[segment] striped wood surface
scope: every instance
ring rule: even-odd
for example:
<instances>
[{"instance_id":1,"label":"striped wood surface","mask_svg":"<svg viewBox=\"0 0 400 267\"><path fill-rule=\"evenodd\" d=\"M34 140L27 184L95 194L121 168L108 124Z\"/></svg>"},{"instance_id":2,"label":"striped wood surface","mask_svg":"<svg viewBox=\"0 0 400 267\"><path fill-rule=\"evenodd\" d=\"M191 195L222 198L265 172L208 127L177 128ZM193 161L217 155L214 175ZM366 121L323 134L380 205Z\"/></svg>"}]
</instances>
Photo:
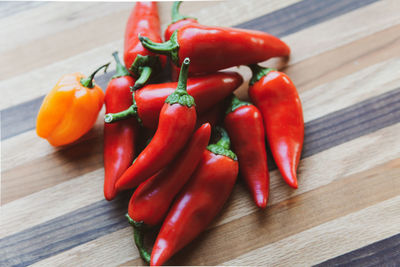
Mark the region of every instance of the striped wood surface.
<instances>
[{"instance_id":1,"label":"striped wood surface","mask_svg":"<svg viewBox=\"0 0 400 267\"><path fill-rule=\"evenodd\" d=\"M343 265L366 266L380 265L395 266L400 264L400 124L400 2L396 0L253 0L247 1L232 0L219 2L192 2L181 5L182 13L197 17L203 24L233 26L270 32L280 37L292 47L292 55L289 61L271 60L262 64L285 70L297 86L302 100L306 125L304 150L299 169L299 189L293 190L286 186L275 168L271 167L271 193L269 207L263 211L256 209L242 182L238 182L223 211L206 232L175 256L169 263L177 265L255 265L270 266L317 265L322 266ZM76 144L63 148L54 148L35 135L35 118L43 97L62 74L77 71L87 73L110 59L114 50L122 51L124 26L133 3L0 2L0 64L1 154L1 205L0 266L107 266L143 264L134 247L131 229L123 215L126 211L129 191L110 203L104 200L102 190L103 171L102 164L102 111L94 128ZM232 68L240 72L246 81L236 93L242 98L247 99L246 86L251 73L246 67ZM163 30L168 25L171 2L158 4ZM113 72L95 79L104 89Z\"/></svg>"}]
</instances>

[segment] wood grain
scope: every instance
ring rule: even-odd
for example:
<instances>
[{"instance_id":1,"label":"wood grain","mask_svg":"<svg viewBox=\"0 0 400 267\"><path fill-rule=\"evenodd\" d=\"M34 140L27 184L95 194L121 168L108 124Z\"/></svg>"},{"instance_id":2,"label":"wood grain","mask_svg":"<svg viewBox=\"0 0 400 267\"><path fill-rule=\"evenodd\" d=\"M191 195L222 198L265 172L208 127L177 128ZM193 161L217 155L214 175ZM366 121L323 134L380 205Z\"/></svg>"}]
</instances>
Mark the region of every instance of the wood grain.
<instances>
[{"instance_id":1,"label":"wood grain","mask_svg":"<svg viewBox=\"0 0 400 267\"><path fill-rule=\"evenodd\" d=\"M292 56L288 62L274 59L261 64L284 70L297 85L303 105L306 124L306 139L299 171L299 190L292 190L286 186L277 170L271 165L271 189L269 207L262 212L255 207L243 182L239 181L222 213L202 235L171 260L171 264L213 265L304 266L313 265L400 266L399 245L400 147L397 140L400 132L400 41L399 1L393 0L327 0L233 1L188 2L181 5L182 13L197 17L201 22L211 25L230 25L269 32L279 36L292 47ZM124 25L133 3L65 3L59 2L22 3L0 2L0 40L0 58L7 63L0 66L1 152L1 199L0 266L90 266L143 265L134 246L131 229L123 216L131 192L126 192L112 202L103 200L102 183L104 172L102 166L102 111L94 128L78 142L68 147L53 148L35 134L35 116L43 97L62 73L77 71L88 73L97 66L111 60L110 54L116 50L122 51ZM246 82L235 92L240 98L247 99L247 82L250 77L249 69L243 67L229 69L240 72ZM163 30L169 22L171 2L158 4ZM96 77L96 82L105 87L113 72ZM168 70L160 78L166 80Z\"/></svg>"}]
</instances>

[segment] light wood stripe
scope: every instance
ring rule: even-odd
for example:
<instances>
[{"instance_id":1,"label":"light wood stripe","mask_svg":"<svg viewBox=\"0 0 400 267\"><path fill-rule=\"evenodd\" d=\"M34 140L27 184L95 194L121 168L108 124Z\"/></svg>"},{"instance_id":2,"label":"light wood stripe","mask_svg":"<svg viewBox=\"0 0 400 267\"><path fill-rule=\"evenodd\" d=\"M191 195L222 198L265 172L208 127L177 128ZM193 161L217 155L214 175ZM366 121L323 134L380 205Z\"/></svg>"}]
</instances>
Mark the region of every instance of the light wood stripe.
<instances>
[{"instance_id":1,"label":"light wood stripe","mask_svg":"<svg viewBox=\"0 0 400 267\"><path fill-rule=\"evenodd\" d=\"M263 266L309 266L320 262L326 259L340 255L350 250L364 246L381 239L386 238L398 233L398 225L400 225L400 217L398 215L400 211L400 197L398 196L393 198L368 207L359 211L328 222L270 244L242 255L230 261L225 262L221 265L235 266L240 265ZM261 258L260 255L266 255Z\"/></svg>"}]
</instances>

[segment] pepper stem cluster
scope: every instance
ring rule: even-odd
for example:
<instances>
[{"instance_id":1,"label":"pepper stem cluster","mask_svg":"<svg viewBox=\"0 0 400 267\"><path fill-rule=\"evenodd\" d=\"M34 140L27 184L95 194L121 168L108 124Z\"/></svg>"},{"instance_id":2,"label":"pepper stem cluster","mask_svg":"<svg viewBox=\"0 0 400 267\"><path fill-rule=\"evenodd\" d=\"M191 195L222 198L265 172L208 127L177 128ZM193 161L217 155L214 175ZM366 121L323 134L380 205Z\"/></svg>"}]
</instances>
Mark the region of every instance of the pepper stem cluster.
<instances>
[{"instance_id":1,"label":"pepper stem cluster","mask_svg":"<svg viewBox=\"0 0 400 267\"><path fill-rule=\"evenodd\" d=\"M187 83L190 60L189 58L185 58L183 62L181 67L180 74L177 87L173 93L169 95L165 101L165 103L167 103L171 105L178 103L183 106L191 107L195 105L194 98L187 93Z\"/></svg>"},{"instance_id":2,"label":"pepper stem cluster","mask_svg":"<svg viewBox=\"0 0 400 267\"><path fill-rule=\"evenodd\" d=\"M104 121L107 123L113 123L118 121L127 119L131 117L136 117L136 118L140 124L141 122L141 120L138 115L137 109L137 105L135 99L135 94L136 93L132 92L132 100L133 104L127 109L117 113L109 113L105 114Z\"/></svg>"},{"instance_id":3,"label":"pepper stem cluster","mask_svg":"<svg viewBox=\"0 0 400 267\"><path fill-rule=\"evenodd\" d=\"M137 78L135 84L132 88L132 90L136 90L142 87L148 81L152 74L153 73L159 71L161 68L161 64L158 56L154 56L148 55L147 56L137 55L134 62L133 63L130 68L130 70L134 73Z\"/></svg>"},{"instance_id":4,"label":"pepper stem cluster","mask_svg":"<svg viewBox=\"0 0 400 267\"><path fill-rule=\"evenodd\" d=\"M179 49L179 45L177 35L178 37L178 30L175 30L168 41L161 43L157 43L150 40L149 38L142 36L139 33L139 39L143 46L148 50L154 53L159 54L163 54L169 56L173 62L176 66L179 66L179 57L178 53Z\"/></svg>"}]
</instances>

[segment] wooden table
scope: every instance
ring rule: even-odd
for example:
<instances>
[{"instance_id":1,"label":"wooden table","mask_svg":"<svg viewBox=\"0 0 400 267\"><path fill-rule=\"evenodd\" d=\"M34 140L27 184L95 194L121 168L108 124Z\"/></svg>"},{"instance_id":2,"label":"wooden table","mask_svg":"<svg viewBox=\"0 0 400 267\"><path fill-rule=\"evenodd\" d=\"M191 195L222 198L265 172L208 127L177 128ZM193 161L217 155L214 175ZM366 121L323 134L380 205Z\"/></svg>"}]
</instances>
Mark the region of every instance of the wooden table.
<instances>
[{"instance_id":1,"label":"wooden table","mask_svg":"<svg viewBox=\"0 0 400 267\"><path fill-rule=\"evenodd\" d=\"M275 169L271 173L271 194L267 210L257 210L243 184L239 182L222 213L205 233L171 260L170 264L203 265L225 265L304 266L318 264L324 266L347 264L359 266L380 265L400 265L400 52L400 2L396 0L381 1L371 0L256 0L246 1L232 0L219 2L195 2L182 4L182 13L197 17L203 24L233 26L266 31L281 37L292 49L292 57L285 67L278 59L262 65L280 68L287 73L298 87L303 104L306 127L304 152L299 171L299 189L293 190L286 186ZM54 148L35 135L35 118L42 99L62 74L79 71L87 74L105 62L112 60L111 53L116 50L122 51L124 27L133 3L19 2L0 2L0 22L1 154L1 214L0 265L91 266L143 265L134 246L131 229L123 216L126 211L129 193L111 202L104 200L102 191L103 173L102 150L102 112L94 128L79 143L63 148ZM170 2L159 3L159 8L163 30L169 22ZM246 67L233 68L242 74L246 81L236 94L246 99L246 88L250 73ZM95 79L104 89L113 72Z\"/></svg>"}]
</instances>

